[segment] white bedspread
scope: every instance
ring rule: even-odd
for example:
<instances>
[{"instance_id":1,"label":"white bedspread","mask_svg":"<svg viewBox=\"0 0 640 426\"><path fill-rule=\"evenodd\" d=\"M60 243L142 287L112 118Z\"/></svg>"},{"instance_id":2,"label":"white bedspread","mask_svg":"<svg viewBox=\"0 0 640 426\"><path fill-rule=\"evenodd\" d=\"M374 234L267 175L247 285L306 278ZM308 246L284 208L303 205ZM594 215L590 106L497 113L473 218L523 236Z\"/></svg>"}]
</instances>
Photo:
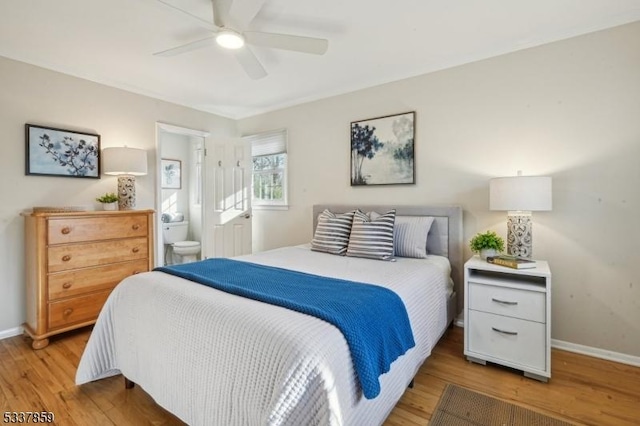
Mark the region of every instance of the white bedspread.
<instances>
[{"instance_id":1,"label":"white bedspread","mask_svg":"<svg viewBox=\"0 0 640 426\"><path fill-rule=\"evenodd\" d=\"M226 293L160 272L152 272L131 276L118 285L107 301L98 319L78 367L75 383L80 384L121 373L144 389L160 405L190 425L372 425L382 424L446 327L446 302L449 291L449 264L446 258L431 256L427 259L399 259L393 262L344 257L309 251L308 246L296 246L240 257L236 259L385 286L396 292L404 300L411 323L416 346L394 362L390 372L381 376L381 394L373 400L366 400L360 391L346 341L338 329L326 322L307 315Z\"/></svg>"}]
</instances>

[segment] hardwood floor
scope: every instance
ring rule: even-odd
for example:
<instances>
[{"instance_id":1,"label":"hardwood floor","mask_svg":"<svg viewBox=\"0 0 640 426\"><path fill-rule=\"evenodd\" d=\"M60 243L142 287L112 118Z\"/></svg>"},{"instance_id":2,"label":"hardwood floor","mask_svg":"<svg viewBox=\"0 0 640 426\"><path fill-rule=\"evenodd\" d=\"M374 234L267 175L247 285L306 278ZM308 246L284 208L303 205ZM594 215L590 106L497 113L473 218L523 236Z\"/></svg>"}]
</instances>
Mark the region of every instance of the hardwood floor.
<instances>
[{"instance_id":1,"label":"hardwood floor","mask_svg":"<svg viewBox=\"0 0 640 426\"><path fill-rule=\"evenodd\" d=\"M448 330L416 377L414 388L407 391L385 423L386 426L405 425L426 425L447 383L454 383L573 423L593 425L640 425L640 368L552 349L552 379L546 384L525 378L518 372L494 365L484 366L468 363L463 356L463 330L456 327ZM23 336L0 340L0 411L52 411L58 425L181 425L179 420L161 408L138 386L130 390L125 389L122 377L113 377L78 387L74 383L76 368L89 335L89 328L51 338L51 344L43 350L35 351L30 348L31 340Z\"/></svg>"}]
</instances>

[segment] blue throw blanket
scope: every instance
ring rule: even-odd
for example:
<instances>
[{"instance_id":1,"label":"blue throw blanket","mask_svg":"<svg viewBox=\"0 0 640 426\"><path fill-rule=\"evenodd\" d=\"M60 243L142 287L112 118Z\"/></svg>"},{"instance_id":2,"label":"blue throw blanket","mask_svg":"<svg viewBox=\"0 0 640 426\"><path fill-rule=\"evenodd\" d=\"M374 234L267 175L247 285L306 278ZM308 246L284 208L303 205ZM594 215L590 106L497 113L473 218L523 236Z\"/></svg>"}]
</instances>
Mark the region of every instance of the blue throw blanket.
<instances>
[{"instance_id":1,"label":"blue throw blanket","mask_svg":"<svg viewBox=\"0 0 640 426\"><path fill-rule=\"evenodd\" d=\"M373 400L380 392L379 376L389 370L392 362L415 345L410 324L404 304L398 295L390 290L380 286L324 277L290 270L228 259L218 258L154 269L171 274L230 293L294 310L325 320L341 330L349 346L357 375L365 398Z\"/></svg>"}]
</instances>

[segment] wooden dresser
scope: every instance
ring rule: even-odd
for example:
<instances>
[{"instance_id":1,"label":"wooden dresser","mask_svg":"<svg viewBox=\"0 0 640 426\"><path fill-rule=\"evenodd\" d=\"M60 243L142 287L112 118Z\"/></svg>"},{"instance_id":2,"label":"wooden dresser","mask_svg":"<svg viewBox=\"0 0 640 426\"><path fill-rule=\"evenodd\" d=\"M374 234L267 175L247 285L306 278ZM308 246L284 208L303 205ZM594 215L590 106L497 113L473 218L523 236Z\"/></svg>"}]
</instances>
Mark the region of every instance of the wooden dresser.
<instances>
[{"instance_id":1,"label":"wooden dresser","mask_svg":"<svg viewBox=\"0 0 640 426\"><path fill-rule=\"evenodd\" d=\"M22 213L25 218L26 316L25 330L33 339L32 348L39 349L46 347L50 336L95 323L99 312L113 288L123 279L134 274L151 270L154 264L153 253L153 210L131 210L127 211L41 212Z\"/></svg>"}]
</instances>

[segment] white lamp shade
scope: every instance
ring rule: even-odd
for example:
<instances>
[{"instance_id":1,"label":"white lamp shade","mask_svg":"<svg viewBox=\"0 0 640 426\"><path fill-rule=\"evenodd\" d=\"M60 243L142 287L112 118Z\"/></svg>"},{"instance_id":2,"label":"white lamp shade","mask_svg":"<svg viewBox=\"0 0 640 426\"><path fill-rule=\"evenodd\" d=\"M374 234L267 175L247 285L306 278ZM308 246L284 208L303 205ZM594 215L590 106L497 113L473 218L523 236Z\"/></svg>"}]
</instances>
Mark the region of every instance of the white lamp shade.
<instances>
[{"instance_id":1,"label":"white lamp shade","mask_svg":"<svg viewBox=\"0 0 640 426\"><path fill-rule=\"evenodd\" d=\"M147 174L147 153L145 150L126 147L111 147L102 149L103 172L108 175L126 175L141 176Z\"/></svg>"},{"instance_id":2,"label":"white lamp shade","mask_svg":"<svg viewBox=\"0 0 640 426\"><path fill-rule=\"evenodd\" d=\"M490 180L490 210L505 211L548 211L552 210L552 178L540 176L514 176L510 177L495 178Z\"/></svg>"}]
</instances>

